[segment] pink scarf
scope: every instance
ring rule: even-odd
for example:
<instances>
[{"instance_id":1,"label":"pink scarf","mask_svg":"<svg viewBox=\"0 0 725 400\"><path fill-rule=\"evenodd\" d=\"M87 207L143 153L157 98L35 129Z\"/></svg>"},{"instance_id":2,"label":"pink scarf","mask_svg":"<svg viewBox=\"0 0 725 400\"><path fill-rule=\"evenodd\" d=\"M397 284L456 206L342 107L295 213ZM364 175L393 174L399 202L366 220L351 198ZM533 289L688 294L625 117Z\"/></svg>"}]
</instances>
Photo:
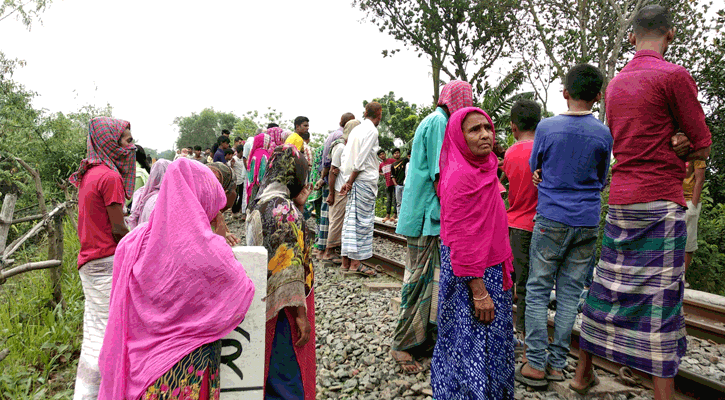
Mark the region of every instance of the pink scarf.
<instances>
[{"instance_id":1,"label":"pink scarf","mask_svg":"<svg viewBox=\"0 0 725 400\"><path fill-rule=\"evenodd\" d=\"M171 163L171 161L165 159L161 159L153 164L148 180L145 185L136 192L133 197L134 197L131 214L127 221L128 228L133 229L140 223L139 220L145 206L151 197L155 195L159 192L164 174Z\"/></svg>"},{"instance_id":2,"label":"pink scarf","mask_svg":"<svg viewBox=\"0 0 725 400\"><path fill-rule=\"evenodd\" d=\"M513 257L509 242L507 217L504 203L500 195L497 175L498 159L493 152L484 157L476 157L468 147L462 128L463 121L470 112L477 112L483 114L493 126L492 120L483 110L473 107L468 107L455 112L450 118L446 130L439 163L440 168L441 236L443 243L451 248L451 261L454 275L461 277L483 277L486 268L504 263L503 274L503 290L509 290L513 284L511 277Z\"/></svg>"},{"instance_id":3,"label":"pink scarf","mask_svg":"<svg viewBox=\"0 0 725 400\"><path fill-rule=\"evenodd\" d=\"M163 180L154 211L148 223L132 231L120 241L115 254L109 318L99 362L102 379L99 398L109 400L138 399L149 386L182 358L200 346L221 339L242 322L254 295L254 285L223 238L211 231L210 222L226 204L226 196L217 178L205 165L182 157L169 166Z\"/></svg>"}]
</instances>

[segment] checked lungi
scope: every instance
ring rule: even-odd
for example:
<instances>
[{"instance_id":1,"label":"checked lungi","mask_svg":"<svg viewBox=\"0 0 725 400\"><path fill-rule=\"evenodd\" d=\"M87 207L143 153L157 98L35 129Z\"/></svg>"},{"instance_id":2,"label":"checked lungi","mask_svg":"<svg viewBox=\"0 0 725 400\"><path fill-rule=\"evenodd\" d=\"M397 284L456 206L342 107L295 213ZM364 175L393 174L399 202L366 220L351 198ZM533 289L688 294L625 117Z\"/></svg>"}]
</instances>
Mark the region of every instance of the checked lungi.
<instances>
[{"instance_id":1,"label":"checked lungi","mask_svg":"<svg viewBox=\"0 0 725 400\"><path fill-rule=\"evenodd\" d=\"M348 197L342 232L342 242L341 255L354 260L365 260L372 257L373 253L372 246L373 240L375 201L375 187L367 183L355 181L352 186L352 188L347 195Z\"/></svg>"},{"instance_id":2,"label":"checked lungi","mask_svg":"<svg viewBox=\"0 0 725 400\"><path fill-rule=\"evenodd\" d=\"M610 205L607 218L600 260L583 312L580 346L583 350L598 356L645 372L658 377L668 378L677 375L681 357L686 353L686 331L682 307L684 292L684 260L686 239L685 208L671 201L655 201L647 203L624 205Z\"/></svg>"},{"instance_id":3,"label":"checked lungi","mask_svg":"<svg viewBox=\"0 0 725 400\"><path fill-rule=\"evenodd\" d=\"M329 222L329 206L327 202L327 198L329 194L329 190L326 186L322 191L322 203L320 211L320 217L318 225L318 232L316 244L318 250L322 251L326 250L328 238Z\"/></svg>"}]
</instances>

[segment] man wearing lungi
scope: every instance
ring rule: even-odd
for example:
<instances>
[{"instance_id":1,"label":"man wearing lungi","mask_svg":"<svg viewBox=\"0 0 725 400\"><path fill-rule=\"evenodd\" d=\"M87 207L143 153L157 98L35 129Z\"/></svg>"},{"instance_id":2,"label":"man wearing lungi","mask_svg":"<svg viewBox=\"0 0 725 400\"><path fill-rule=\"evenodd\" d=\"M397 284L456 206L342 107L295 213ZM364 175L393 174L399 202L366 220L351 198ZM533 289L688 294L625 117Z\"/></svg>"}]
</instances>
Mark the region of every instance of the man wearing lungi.
<instances>
[{"instance_id":1,"label":"man wearing lungi","mask_svg":"<svg viewBox=\"0 0 725 400\"><path fill-rule=\"evenodd\" d=\"M606 117L614 139L613 154L615 159L609 197L609 207L599 265L583 311L580 346L580 361L571 388L581 394L599 382L592 369L592 354L643 371L653 376L655 399L672 399L674 395L674 379L686 350L686 335L682 304L684 292L684 262L687 231L685 222L686 206L682 188L686 160L704 160L709 156L711 139L694 80L685 68L665 61L663 57L676 32L668 9L658 5L643 7L636 15L628 38L637 51L633 59L610 83L606 92ZM673 138L677 132L683 132L691 144L682 151Z\"/></svg>"}]
</instances>

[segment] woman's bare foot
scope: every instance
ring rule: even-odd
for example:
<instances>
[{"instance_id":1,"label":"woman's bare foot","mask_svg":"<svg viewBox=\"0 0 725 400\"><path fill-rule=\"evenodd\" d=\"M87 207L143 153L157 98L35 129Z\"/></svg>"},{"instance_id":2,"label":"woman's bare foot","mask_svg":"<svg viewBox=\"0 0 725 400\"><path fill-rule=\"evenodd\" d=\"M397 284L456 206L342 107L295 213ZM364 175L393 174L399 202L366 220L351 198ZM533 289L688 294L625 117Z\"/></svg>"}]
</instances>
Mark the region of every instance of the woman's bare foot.
<instances>
[{"instance_id":1,"label":"woman's bare foot","mask_svg":"<svg viewBox=\"0 0 725 400\"><path fill-rule=\"evenodd\" d=\"M423 371L423 367L416 361L413 358L409 353L403 351L399 351L391 350L391 355L394 360L398 366L400 366L403 372L410 374L416 374Z\"/></svg>"}]
</instances>

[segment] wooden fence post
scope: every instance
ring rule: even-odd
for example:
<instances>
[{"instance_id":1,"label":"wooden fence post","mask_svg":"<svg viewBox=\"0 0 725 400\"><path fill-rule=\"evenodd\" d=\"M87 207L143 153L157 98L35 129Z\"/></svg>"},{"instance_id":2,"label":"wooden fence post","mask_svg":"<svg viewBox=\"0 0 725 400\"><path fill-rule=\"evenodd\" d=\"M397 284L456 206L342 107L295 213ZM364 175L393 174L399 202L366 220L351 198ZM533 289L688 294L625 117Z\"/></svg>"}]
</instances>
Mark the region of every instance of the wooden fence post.
<instances>
[{"instance_id":1,"label":"wooden fence post","mask_svg":"<svg viewBox=\"0 0 725 400\"><path fill-rule=\"evenodd\" d=\"M54 225L53 229L48 229L48 260L61 260L61 265L49 269L49 275L51 286L53 290L53 305L54 307L61 303L63 308L66 308L66 304L63 297L62 292L61 281L63 265L62 266L63 256L63 243L64 239L63 224L63 217L66 213L62 211L51 221L49 221L49 225L52 224Z\"/></svg>"},{"instance_id":2,"label":"wooden fence post","mask_svg":"<svg viewBox=\"0 0 725 400\"><path fill-rule=\"evenodd\" d=\"M0 256L5 251L7 238L12 221L15 206L18 197L16 193L9 192L5 195L0 216ZM1 265L0 269L2 269Z\"/></svg>"}]
</instances>

